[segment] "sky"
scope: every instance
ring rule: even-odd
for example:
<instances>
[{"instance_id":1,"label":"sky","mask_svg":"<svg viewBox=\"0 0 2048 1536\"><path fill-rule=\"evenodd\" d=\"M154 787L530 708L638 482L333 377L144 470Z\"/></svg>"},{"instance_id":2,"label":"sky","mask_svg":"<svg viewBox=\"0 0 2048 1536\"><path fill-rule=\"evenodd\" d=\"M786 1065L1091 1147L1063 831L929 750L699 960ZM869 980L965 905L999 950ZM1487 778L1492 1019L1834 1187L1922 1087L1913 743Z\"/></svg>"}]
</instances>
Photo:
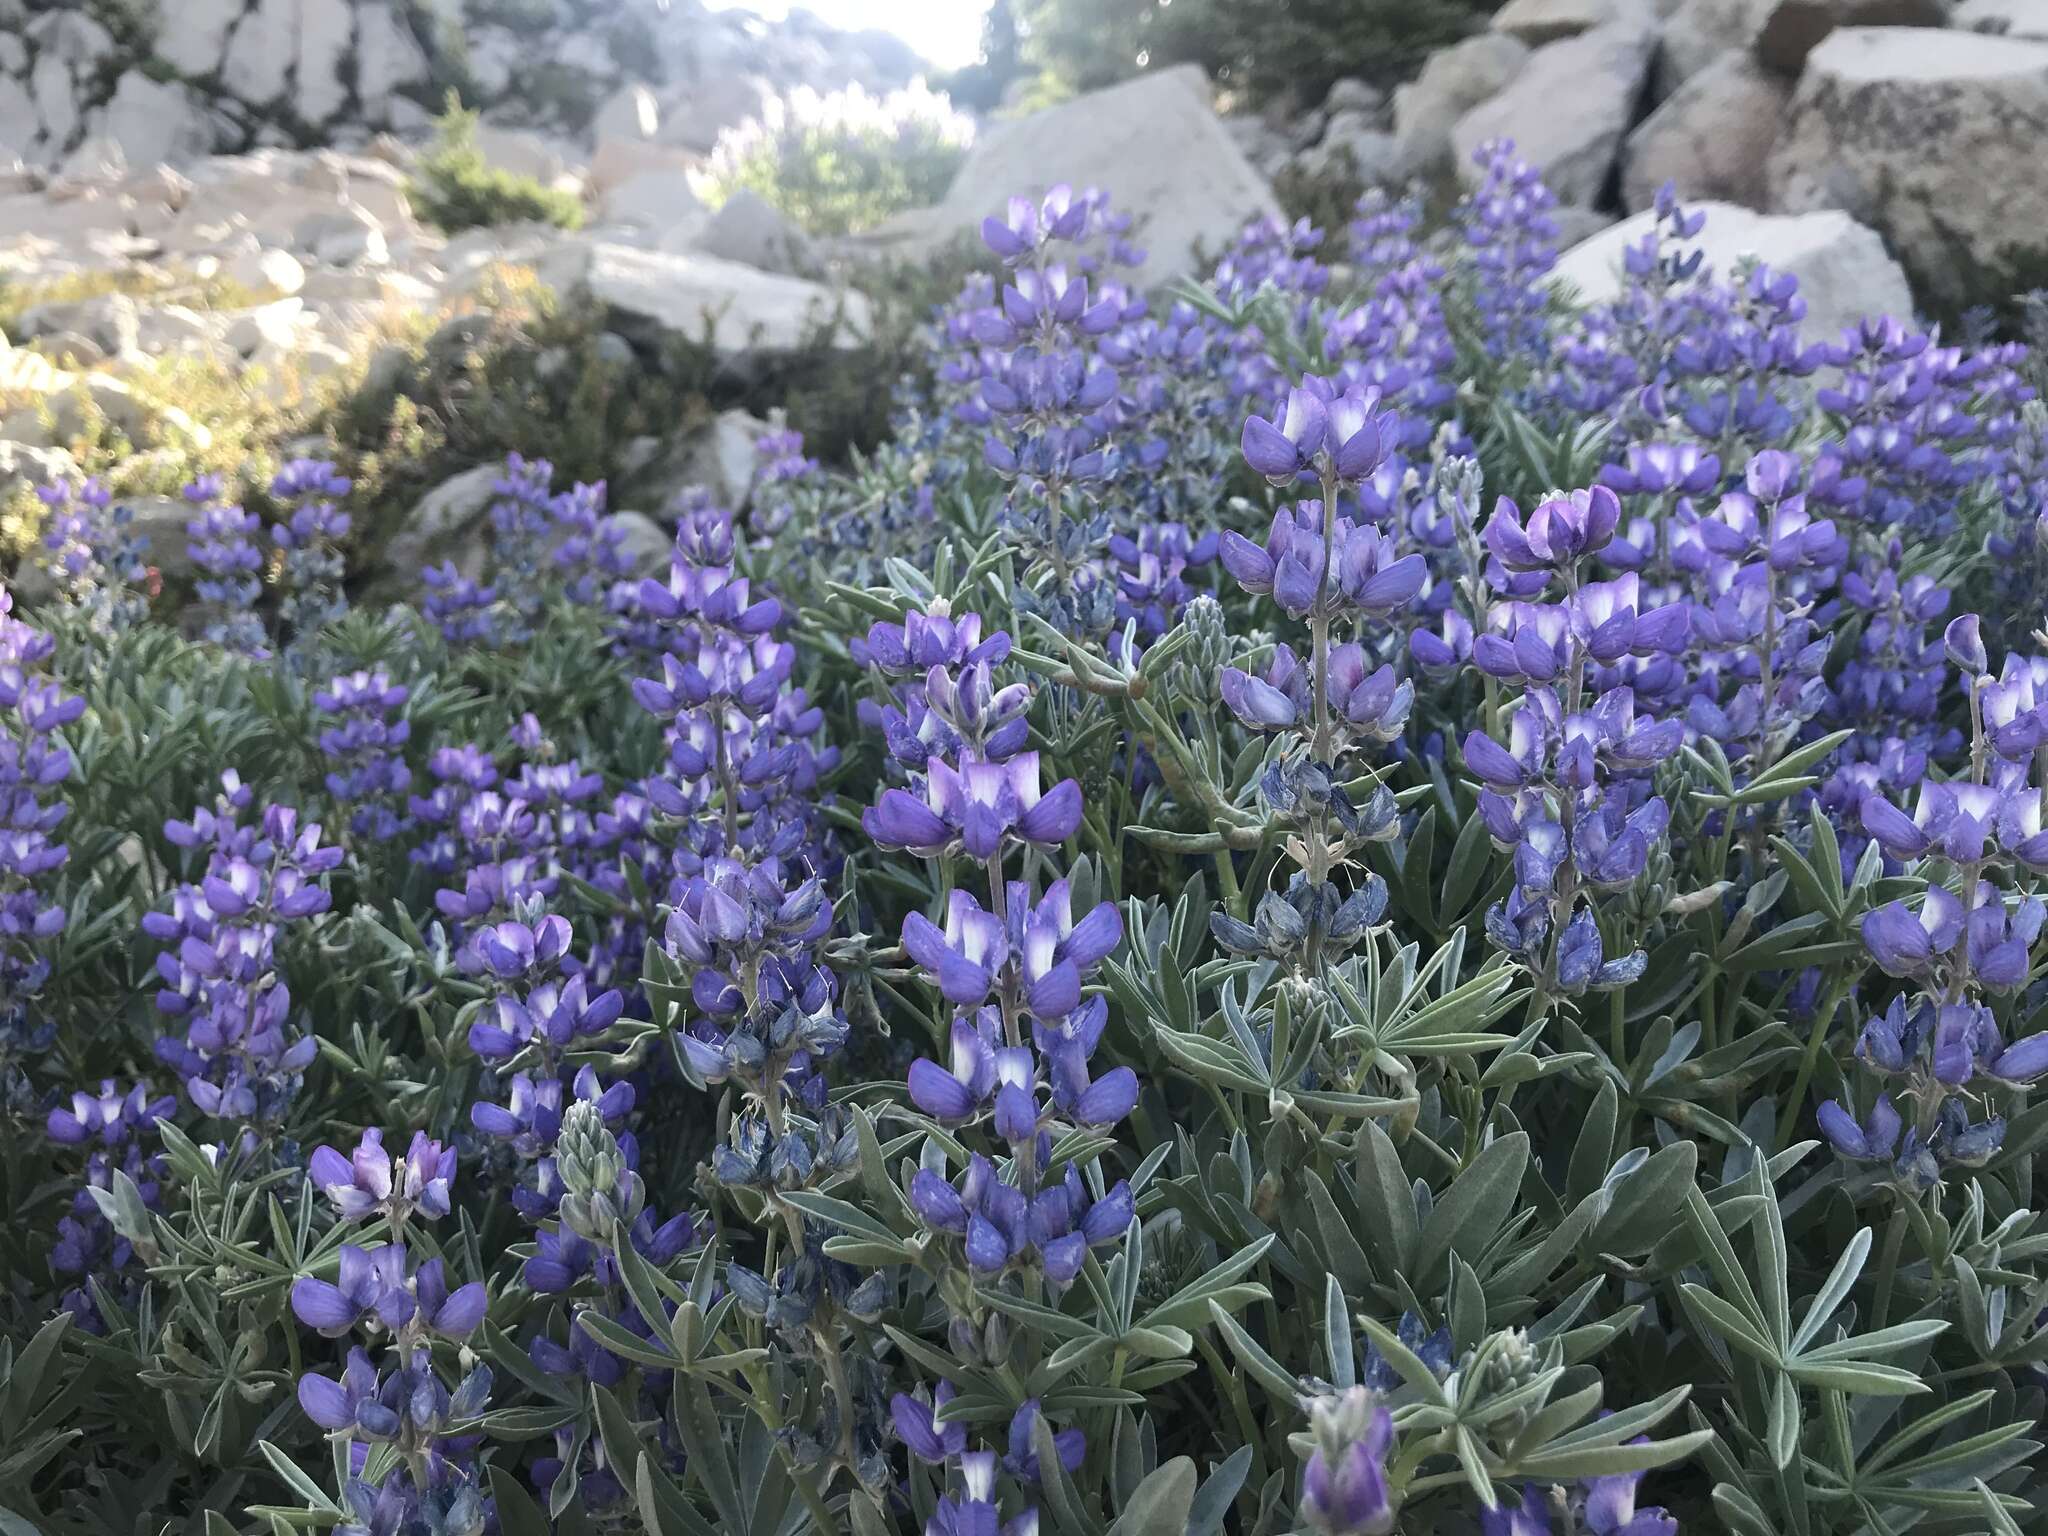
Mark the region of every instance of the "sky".
<instances>
[{"instance_id":1,"label":"sky","mask_svg":"<svg viewBox=\"0 0 2048 1536\"><path fill-rule=\"evenodd\" d=\"M899 34L937 69L953 69L973 61L979 52L981 27L988 0L795 0L709 0L712 9L748 9L773 19L792 8L808 9L828 24L850 30L877 28Z\"/></svg>"}]
</instances>

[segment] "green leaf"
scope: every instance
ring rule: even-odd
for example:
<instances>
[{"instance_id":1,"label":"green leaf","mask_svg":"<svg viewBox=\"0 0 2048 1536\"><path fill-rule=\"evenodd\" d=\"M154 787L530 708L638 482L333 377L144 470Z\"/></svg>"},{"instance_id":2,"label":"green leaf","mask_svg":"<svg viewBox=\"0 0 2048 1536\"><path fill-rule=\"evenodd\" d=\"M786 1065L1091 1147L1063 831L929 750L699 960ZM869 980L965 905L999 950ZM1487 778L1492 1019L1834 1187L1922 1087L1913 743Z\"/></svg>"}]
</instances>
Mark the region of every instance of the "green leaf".
<instances>
[{"instance_id":1,"label":"green leaf","mask_svg":"<svg viewBox=\"0 0 2048 1536\"><path fill-rule=\"evenodd\" d=\"M1846 1246L1808 1308L1790 1344L1791 1353L1797 1354L1803 1350L1819 1329L1843 1302L1864 1268L1872 1243L1872 1231L1867 1227L1859 1230Z\"/></svg>"},{"instance_id":2,"label":"green leaf","mask_svg":"<svg viewBox=\"0 0 2048 1536\"><path fill-rule=\"evenodd\" d=\"M1195 1464L1189 1457L1179 1456L1157 1468L1138 1487L1112 1530L1119 1536L1184 1536L1197 1489L1198 1474Z\"/></svg>"},{"instance_id":3,"label":"green leaf","mask_svg":"<svg viewBox=\"0 0 2048 1536\"><path fill-rule=\"evenodd\" d=\"M502 1536L552 1536L551 1526L547 1518L515 1474L504 1466L493 1463L487 1469Z\"/></svg>"},{"instance_id":4,"label":"green leaf","mask_svg":"<svg viewBox=\"0 0 2048 1536\"><path fill-rule=\"evenodd\" d=\"M1426 1293L1447 1282L1449 1254L1471 1258L1499 1235L1500 1229L1514 1203L1528 1159L1529 1139L1525 1133L1518 1132L1499 1138L1482 1151L1436 1202L1423 1229L1410 1275Z\"/></svg>"},{"instance_id":5,"label":"green leaf","mask_svg":"<svg viewBox=\"0 0 2048 1536\"><path fill-rule=\"evenodd\" d=\"M1298 1406L1299 1387L1296 1378L1288 1372L1221 1306L1211 1306L1212 1321L1247 1372L1278 1400L1292 1408Z\"/></svg>"}]
</instances>

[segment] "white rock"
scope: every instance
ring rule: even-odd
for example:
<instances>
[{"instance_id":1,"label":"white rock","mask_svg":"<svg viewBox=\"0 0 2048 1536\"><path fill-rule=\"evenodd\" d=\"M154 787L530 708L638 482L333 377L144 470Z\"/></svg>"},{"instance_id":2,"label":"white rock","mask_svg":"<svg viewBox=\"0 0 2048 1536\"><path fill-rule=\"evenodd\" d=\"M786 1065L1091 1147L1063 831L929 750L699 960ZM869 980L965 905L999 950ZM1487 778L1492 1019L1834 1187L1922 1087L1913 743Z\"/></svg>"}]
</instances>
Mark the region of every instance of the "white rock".
<instances>
[{"instance_id":1,"label":"white rock","mask_svg":"<svg viewBox=\"0 0 2048 1536\"><path fill-rule=\"evenodd\" d=\"M1590 205L1598 201L1612 172L1623 136L1631 125L1655 49L1655 30L1628 23L1613 23L1537 49L1504 92L1461 116L1451 132L1458 172L1469 186L1482 175L1472 156L1480 146L1494 139L1513 139L1519 156L1536 166L1560 201Z\"/></svg>"},{"instance_id":2,"label":"white rock","mask_svg":"<svg viewBox=\"0 0 2048 1536\"><path fill-rule=\"evenodd\" d=\"M1636 21L1648 9L1647 0L1510 0L1492 18L1491 29L1534 47L1567 38L1618 20Z\"/></svg>"},{"instance_id":3,"label":"white rock","mask_svg":"<svg viewBox=\"0 0 2048 1536\"><path fill-rule=\"evenodd\" d=\"M294 81L293 110L308 123L323 123L336 115L348 101L348 87L341 77L343 60L354 45L354 13L347 5L328 0L305 0L300 15Z\"/></svg>"},{"instance_id":4,"label":"white rock","mask_svg":"<svg viewBox=\"0 0 2048 1536\"><path fill-rule=\"evenodd\" d=\"M328 210L301 219L292 232L295 248L330 266L383 265L388 259L388 248L381 223L366 210L354 204L338 201Z\"/></svg>"},{"instance_id":5,"label":"white rock","mask_svg":"<svg viewBox=\"0 0 2048 1536\"><path fill-rule=\"evenodd\" d=\"M1752 45L1760 64L1788 76L1798 76L1813 49L1837 29L1880 26L1939 27L1946 25L1950 0L1775 0Z\"/></svg>"},{"instance_id":6,"label":"white rock","mask_svg":"<svg viewBox=\"0 0 2048 1536\"><path fill-rule=\"evenodd\" d=\"M0 74L17 75L27 73L29 58L26 46L21 37L13 32L0 32Z\"/></svg>"},{"instance_id":7,"label":"white rock","mask_svg":"<svg viewBox=\"0 0 2048 1536\"><path fill-rule=\"evenodd\" d=\"M1837 30L1814 51L1794 96L1790 124L1770 162L1771 203L1787 213L1837 205L1880 231L1930 298L1953 306L2007 297L2039 253L2048 224L2048 161L2042 154L2042 124L2048 121L2048 43L1951 30L1879 28Z\"/></svg>"},{"instance_id":8,"label":"white rock","mask_svg":"<svg viewBox=\"0 0 2048 1536\"><path fill-rule=\"evenodd\" d=\"M79 112L72 74L62 58L54 52L46 52L39 56L29 78L29 89L47 142L58 148L68 142L79 123Z\"/></svg>"},{"instance_id":9,"label":"white rock","mask_svg":"<svg viewBox=\"0 0 2048 1536\"><path fill-rule=\"evenodd\" d=\"M834 344L847 349L862 345L873 321L865 297L857 293L836 294L818 283L760 271L706 255L653 252L602 242L588 247L582 281L589 294L613 314L613 328L629 335L652 333L699 337L710 319L711 346L723 357L758 351L790 351L812 334L812 326L842 306L846 323L839 328Z\"/></svg>"},{"instance_id":10,"label":"white rock","mask_svg":"<svg viewBox=\"0 0 2048 1536\"><path fill-rule=\"evenodd\" d=\"M1628 137L1624 150L1623 201L1631 211L1650 207L1660 187L1669 181L1687 199L1708 198L1758 207L1766 198L1765 164L1783 126L1791 94L1790 83L1757 67L1747 54L1733 52L1686 80Z\"/></svg>"},{"instance_id":11,"label":"white rock","mask_svg":"<svg viewBox=\"0 0 2048 1536\"><path fill-rule=\"evenodd\" d=\"M1148 253L1137 280L1144 287L1196 271L1198 245L1213 254L1229 243L1249 219L1280 215L1271 189L1243 155L1209 106L1207 79L1190 64L1156 72L992 128L975 142L940 207L920 225L923 238L978 228L983 218L1001 212L1010 194L1042 191L1056 183L1108 188L1119 211L1133 215L1142 228L1136 240Z\"/></svg>"},{"instance_id":12,"label":"white rock","mask_svg":"<svg viewBox=\"0 0 2048 1536\"><path fill-rule=\"evenodd\" d=\"M274 292L283 296L297 295L305 285L306 273L302 263L287 250L259 247L240 252L225 261L220 271L225 278L253 292Z\"/></svg>"},{"instance_id":13,"label":"white rock","mask_svg":"<svg viewBox=\"0 0 2048 1536\"><path fill-rule=\"evenodd\" d=\"M181 163L209 155L216 144L216 120L198 92L188 85L157 82L137 69L123 73L105 110L101 132L120 146L128 164L146 164L152 161Z\"/></svg>"},{"instance_id":14,"label":"white rock","mask_svg":"<svg viewBox=\"0 0 2048 1536\"><path fill-rule=\"evenodd\" d=\"M659 99L657 139L664 144L703 153L713 150L722 131L760 115L764 101L774 92L767 82L748 72L713 74L684 86L666 88Z\"/></svg>"},{"instance_id":15,"label":"white rock","mask_svg":"<svg viewBox=\"0 0 2048 1536\"><path fill-rule=\"evenodd\" d=\"M25 30L31 49L40 58L56 58L82 77L96 70L117 51L111 32L82 7L72 6L50 11L30 22Z\"/></svg>"},{"instance_id":16,"label":"white rock","mask_svg":"<svg viewBox=\"0 0 2048 1536\"><path fill-rule=\"evenodd\" d=\"M1709 202L1693 205L1706 214L1705 226L1693 244L1704 253L1706 265L1725 275L1744 254L1753 254L1776 270L1794 273L1800 280L1800 294L1809 307L1803 333L1811 341L1832 341L1866 314L1910 315L1913 303L1903 271L1889 255L1879 234L1838 210L1791 216L1767 216L1730 204ZM1562 254L1552 276L1572 288L1589 304L1609 301L1621 292L1621 264L1625 250L1653 228L1656 214L1650 210L1617 224Z\"/></svg>"},{"instance_id":17,"label":"white rock","mask_svg":"<svg viewBox=\"0 0 2048 1536\"><path fill-rule=\"evenodd\" d=\"M660 234L678 229L692 233L704 223L705 211L685 177L666 170L649 170L630 176L603 192L601 206L605 220Z\"/></svg>"},{"instance_id":18,"label":"white rock","mask_svg":"<svg viewBox=\"0 0 2048 1536\"><path fill-rule=\"evenodd\" d=\"M644 172L659 171L684 179L698 161L689 153L664 144L613 138L599 138L585 174L586 189L601 202L604 193L633 176Z\"/></svg>"},{"instance_id":19,"label":"white rock","mask_svg":"<svg viewBox=\"0 0 2048 1536\"><path fill-rule=\"evenodd\" d=\"M552 185L568 171L568 162L556 143L535 132L484 123L477 125L474 142L487 163L494 168Z\"/></svg>"},{"instance_id":20,"label":"white rock","mask_svg":"<svg viewBox=\"0 0 2048 1536\"><path fill-rule=\"evenodd\" d=\"M1393 99L1393 126L1408 160L1422 170L1448 165L1452 156L1451 132L1460 117L1504 90L1530 58L1531 49L1506 34L1487 32L1472 36L1431 55L1415 80L1397 87Z\"/></svg>"},{"instance_id":21,"label":"white rock","mask_svg":"<svg viewBox=\"0 0 2048 1536\"><path fill-rule=\"evenodd\" d=\"M2048 0L1964 0L1951 17L1951 25L1959 28L2027 39L2048 40Z\"/></svg>"},{"instance_id":22,"label":"white rock","mask_svg":"<svg viewBox=\"0 0 2048 1536\"><path fill-rule=\"evenodd\" d=\"M358 96L366 103L383 101L405 87L420 85L430 79L430 65L416 38L387 0L362 0L357 9L356 52Z\"/></svg>"},{"instance_id":23,"label":"white rock","mask_svg":"<svg viewBox=\"0 0 2048 1536\"><path fill-rule=\"evenodd\" d=\"M693 247L707 254L770 272L798 275L818 270L817 252L809 237L757 194L744 188L735 191L695 238Z\"/></svg>"},{"instance_id":24,"label":"white rock","mask_svg":"<svg viewBox=\"0 0 2048 1536\"><path fill-rule=\"evenodd\" d=\"M265 347L289 347L301 334L305 317L305 304L300 298L291 297L244 310L224 313L221 318L227 321L223 336L224 343L243 356L250 356Z\"/></svg>"},{"instance_id":25,"label":"white rock","mask_svg":"<svg viewBox=\"0 0 2048 1536\"><path fill-rule=\"evenodd\" d=\"M660 132L661 116L658 101L651 89L637 81L623 87L599 108L592 121L592 132L597 140L646 141L655 139Z\"/></svg>"},{"instance_id":26,"label":"white rock","mask_svg":"<svg viewBox=\"0 0 2048 1536\"><path fill-rule=\"evenodd\" d=\"M211 75L220 68L231 28L243 9L242 0L177 0L176 6L160 9L152 51L183 75L197 77Z\"/></svg>"},{"instance_id":27,"label":"white rock","mask_svg":"<svg viewBox=\"0 0 2048 1536\"><path fill-rule=\"evenodd\" d=\"M298 46L298 0L257 0L257 4L235 25L221 68L222 83L232 97L259 107L282 97Z\"/></svg>"},{"instance_id":28,"label":"white rock","mask_svg":"<svg viewBox=\"0 0 2048 1536\"><path fill-rule=\"evenodd\" d=\"M15 325L20 340L68 332L86 335L106 354L122 354L136 350L138 334L138 305L129 295L117 292L90 299L39 304L21 312Z\"/></svg>"},{"instance_id":29,"label":"white rock","mask_svg":"<svg viewBox=\"0 0 2048 1536\"><path fill-rule=\"evenodd\" d=\"M135 344L141 352L153 356L169 353L195 353L207 351L213 347L219 327L214 319L186 306L171 304L142 310L138 316Z\"/></svg>"}]
</instances>

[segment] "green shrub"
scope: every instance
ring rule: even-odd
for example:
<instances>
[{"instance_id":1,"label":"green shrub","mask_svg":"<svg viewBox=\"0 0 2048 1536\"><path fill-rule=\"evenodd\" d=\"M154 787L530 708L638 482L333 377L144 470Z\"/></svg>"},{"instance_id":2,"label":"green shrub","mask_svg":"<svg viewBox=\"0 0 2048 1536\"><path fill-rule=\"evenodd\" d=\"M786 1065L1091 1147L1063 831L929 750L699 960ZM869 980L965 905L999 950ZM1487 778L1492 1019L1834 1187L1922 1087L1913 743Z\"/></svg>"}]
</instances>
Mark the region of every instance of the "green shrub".
<instances>
[{"instance_id":1,"label":"green shrub","mask_svg":"<svg viewBox=\"0 0 2048 1536\"><path fill-rule=\"evenodd\" d=\"M753 192L813 233L838 236L870 227L900 210L937 202L949 185L973 132L971 122L953 109L948 99L919 85L877 99L857 87L823 96L805 88L769 103L760 119L748 121L723 135L699 183L699 191L715 206L742 188Z\"/></svg>"},{"instance_id":2,"label":"green shrub","mask_svg":"<svg viewBox=\"0 0 2048 1536\"><path fill-rule=\"evenodd\" d=\"M420 215L446 232L523 221L542 221L567 229L579 228L584 214L576 196L540 183L537 179L490 166L475 141L476 113L463 109L451 92L444 115L438 121L437 141L422 159L408 193Z\"/></svg>"}]
</instances>

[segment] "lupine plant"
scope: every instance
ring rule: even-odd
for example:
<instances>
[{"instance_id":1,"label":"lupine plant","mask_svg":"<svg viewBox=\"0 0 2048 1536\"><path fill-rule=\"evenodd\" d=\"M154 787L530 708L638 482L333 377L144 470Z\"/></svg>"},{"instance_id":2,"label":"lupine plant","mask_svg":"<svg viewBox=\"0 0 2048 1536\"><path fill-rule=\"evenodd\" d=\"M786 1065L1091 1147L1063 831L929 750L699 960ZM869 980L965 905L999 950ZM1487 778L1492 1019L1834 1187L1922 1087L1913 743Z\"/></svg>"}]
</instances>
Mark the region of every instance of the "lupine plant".
<instances>
[{"instance_id":1,"label":"lupine plant","mask_svg":"<svg viewBox=\"0 0 2048 1536\"><path fill-rule=\"evenodd\" d=\"M1139 292L1129 225L1102 190L1061 188L990 211L987 271L929 319L930 369L899 386L893 439L849 467L807 457L796 421L766 437L743 506L681 496L665 570L629 571L599 486L557 490L545 463L506 464L480 564L428 571L419 608L344 612L347 540L331 466L294 463L269 488L194 487L195 622L161 612L114 498L56 485L37 613L1 613L0 1175L15 1218L0 1241L0 1527L50 1532L928 1536L1621 1536L2020 1532L2040 1528L2048 1377L2048 1247L2032 1160L2048 1143L2042 938L2048 914L2048 639L2037 611L2044 421L2034 357L1887 316L1816 335L1789 274L1698 259L1699 214L1666 193L1614 300L1588 309L1550 286L1553 198L1500 143L1445 229L1425 234L1417 201L1369 195L1348 231L1254 224L1202 282Z\"/></svg>"}]
</instances>

